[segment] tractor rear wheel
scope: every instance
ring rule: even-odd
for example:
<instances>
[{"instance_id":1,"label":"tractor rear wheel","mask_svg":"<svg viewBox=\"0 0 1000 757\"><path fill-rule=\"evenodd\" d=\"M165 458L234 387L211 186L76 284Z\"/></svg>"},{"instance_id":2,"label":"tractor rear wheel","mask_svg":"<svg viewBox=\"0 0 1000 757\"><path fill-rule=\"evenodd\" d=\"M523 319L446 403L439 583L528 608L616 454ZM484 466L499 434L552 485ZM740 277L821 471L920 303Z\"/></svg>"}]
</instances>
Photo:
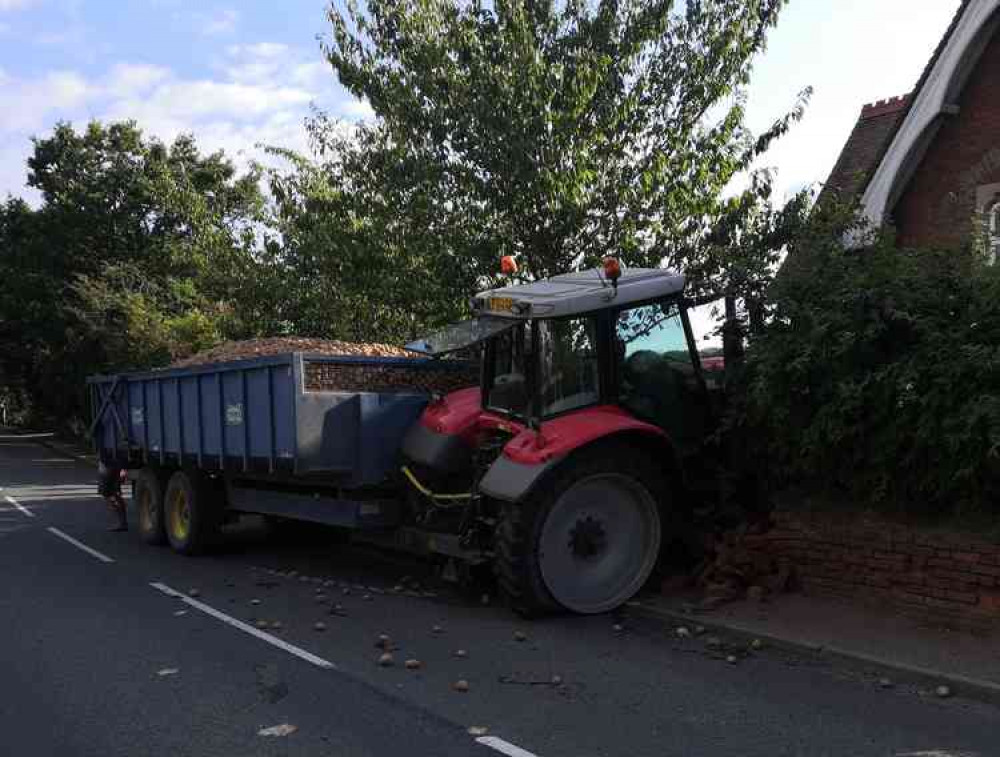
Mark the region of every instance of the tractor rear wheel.
<instances>
[{"instance_id":1,"label":"tractor rear wheel","mask_svg":"<svg viewBox=\"0 0 1000 757\"><path fill-rule=\"evenodd\" d=\"M565 609L580 614L595 614L612 610L627 601L642 587L657 563L661 540L661 524L658 499L663 495L662 478L650 464L632 450L604 447L585 452L570 460L523 503L505 503L496 537L496 569L501 586L517 612L531 616Z\"/></svg>"},{"instance_id":2,"label":"tractor rear wheel","mask_svg":"<svg viewBox=\"0 0 1000 757\"><path fill-rule=\"evenodd\" d=\"M147 544L156 545L166 544L167 539L163 505L169 472L151 467L143 467L134 483L132 492L133 506L136 516L140 538Z\"/></svg>"},{"instance_id":3,"label":"tractor rear wheel","mask_svg":"<svg viewBox=\"0 0 1000 757\"><path fill-rule=\"evenodd\" d=\"M220 536L224 512L224 499L219 495L219 490L203 473L183 471L174 472L167 485L164 506L166 533L171 546L178 553L192 555L202 553L216 544Z\"/></svg>"}]
</instances>

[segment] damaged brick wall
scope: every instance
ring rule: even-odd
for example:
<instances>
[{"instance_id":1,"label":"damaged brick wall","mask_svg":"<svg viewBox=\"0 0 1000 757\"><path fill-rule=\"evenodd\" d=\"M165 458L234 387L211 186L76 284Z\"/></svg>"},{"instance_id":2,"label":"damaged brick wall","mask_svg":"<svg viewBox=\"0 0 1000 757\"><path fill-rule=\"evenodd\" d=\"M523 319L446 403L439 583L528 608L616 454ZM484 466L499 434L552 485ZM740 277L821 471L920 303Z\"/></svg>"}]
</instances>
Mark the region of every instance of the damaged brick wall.
<instances>
[{"instance_id":1,"label":"damaged brick wall","mask_svg":"<svg viewBox=\"0 0 1000 757\"><path fill-rule=\"evenodd\" d=\"M927 620L973 627L1000 626L1000 546L971 534L950 533L899 524L878 518L776 512L773 529L761 534L747 534L739 540L742 549L792 567L794 585L805 593L840 597L891 607Z\"/></svg>"}]
</instances>

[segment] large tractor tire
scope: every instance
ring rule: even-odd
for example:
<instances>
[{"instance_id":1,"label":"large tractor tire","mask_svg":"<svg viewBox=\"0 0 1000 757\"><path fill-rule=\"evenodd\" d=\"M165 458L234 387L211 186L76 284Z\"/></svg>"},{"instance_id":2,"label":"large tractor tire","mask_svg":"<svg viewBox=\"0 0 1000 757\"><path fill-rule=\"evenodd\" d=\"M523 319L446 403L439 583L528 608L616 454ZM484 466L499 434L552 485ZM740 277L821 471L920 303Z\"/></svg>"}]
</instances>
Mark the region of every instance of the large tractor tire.
<instances>
[{"instance_id":1,"label":"large tractor tire","mask_svg":"<svg viewBox=\"0 0 1000 757\"><path fill-rule=\"evenodd\" d=\"M192 555L203 553L216 544L220 539L224 513L224 500L219 491L206 476L198 472L178 471L171 476L166 489L164 507L166 533L171 546L178 553Z\"/></svg>"},{"instance_id":2,"label":"large tractor tire","mask_svg":"<svg viewBox=\"0 0 1000 757\"><path fill-rule=\"evenodd\" d=\"M153 545L164 545L167 541L163 507L169 472L152 467L145 467L140 472L133 485L132 493L133 507L140 537L145 543Z\"/></svg>"},{"instance_id":3,"label":"large tractor tire","mask_svg":"<svg viewBox=\"0 0 1000 757\"><path fill-rule=\"evenodd\" d=\"M496 536L495 567L501 587L516 611L529 616L565 611L588 615L610 611L629 600L645 583L657 563L661 541L660 502L665 494L662 478L650 462L634 450L618 446L604 447L584 451L568 461L523 502L504 504Z\"/></svg>"}]
</instances>

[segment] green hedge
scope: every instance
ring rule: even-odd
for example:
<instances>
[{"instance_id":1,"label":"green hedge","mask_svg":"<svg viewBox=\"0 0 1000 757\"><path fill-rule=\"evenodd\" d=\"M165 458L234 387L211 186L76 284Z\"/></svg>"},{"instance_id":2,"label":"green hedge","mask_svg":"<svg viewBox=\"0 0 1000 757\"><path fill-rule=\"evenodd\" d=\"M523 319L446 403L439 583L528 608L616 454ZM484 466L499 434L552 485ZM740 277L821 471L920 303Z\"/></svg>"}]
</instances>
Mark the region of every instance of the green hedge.
<instances>
[{"instance_id":1,"label":"green hedge","mask_svg":"<svg viewBox=\"0 0 1000 757\"><path fill-rule=\"evenodd\" d=\"M845 251L839 241L847 226L841 213L819 211L770 290L770 326L749 348L743 394L734 420L755 438L757 450L778 484L794 483L840 491L859 501L885 509L949 515L983 511L996 506L1000 415L1000 270L970 246L964 250L900 250L889 236L876 237L863 251Z\"/></svg>"}]
</instances>

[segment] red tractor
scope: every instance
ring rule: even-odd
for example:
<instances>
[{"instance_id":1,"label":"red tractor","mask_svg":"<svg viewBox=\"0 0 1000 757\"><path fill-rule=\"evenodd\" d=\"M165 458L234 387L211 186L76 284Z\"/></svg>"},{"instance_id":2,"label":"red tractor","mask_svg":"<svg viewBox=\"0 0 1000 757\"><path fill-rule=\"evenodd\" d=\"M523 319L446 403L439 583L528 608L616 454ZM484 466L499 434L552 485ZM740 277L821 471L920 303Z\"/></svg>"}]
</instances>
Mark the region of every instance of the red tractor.
<instances>
[{"instance_id":1,"label":"red tractor","mask_svg":"<svg viewBox=\"0 0 1000 757\"><path fill-rule=\"evenodd\" d=\"M475 317L407 346L428 355L444 355L479 345L482 350L481 385L434 399L403 441L404 470L411 483L412 522L423 532L454 533L466 554L487 554L501 586L519 612L530 613L564 610L586 614L606 612L629 600L649 578L673 532L689 511L684 473L713 426L712 389L717 372L703 371L683 296L684 276L668 270L621 269L611 260L604 267L482 292L473 299Z\"/></svg>"}]
</instances>

